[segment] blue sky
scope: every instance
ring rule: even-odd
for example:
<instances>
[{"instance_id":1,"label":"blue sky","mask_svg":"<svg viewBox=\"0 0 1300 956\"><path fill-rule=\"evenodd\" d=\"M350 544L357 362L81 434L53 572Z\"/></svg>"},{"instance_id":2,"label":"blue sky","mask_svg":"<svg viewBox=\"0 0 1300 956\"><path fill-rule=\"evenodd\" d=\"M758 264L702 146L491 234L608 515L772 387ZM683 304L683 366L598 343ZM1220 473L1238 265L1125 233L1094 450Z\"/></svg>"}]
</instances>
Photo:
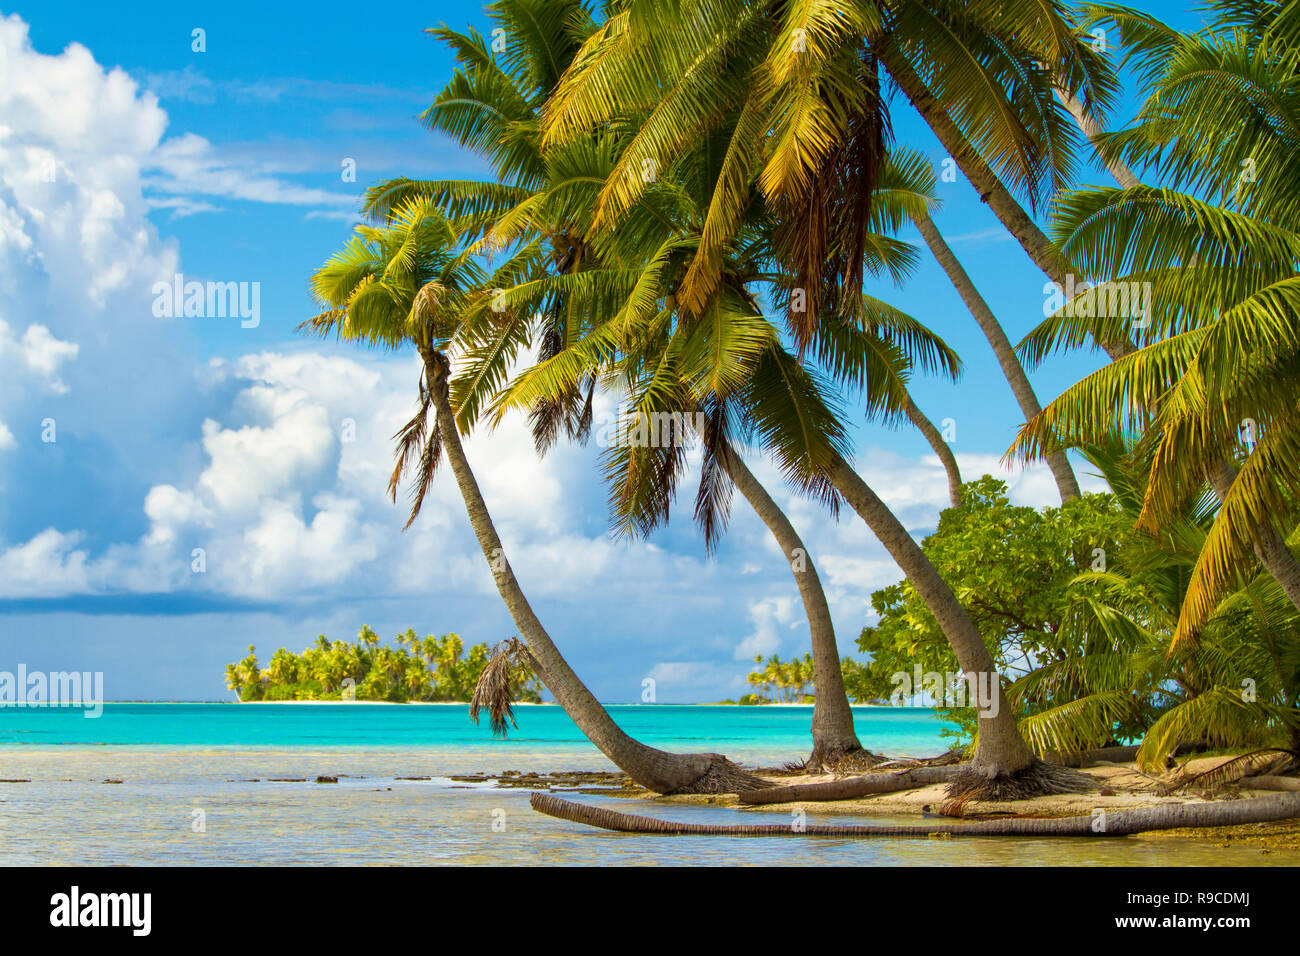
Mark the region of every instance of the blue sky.
<instances>
[{"instance_id":1,"label":"blue sky","mask_svg":"<svg viewBox=\"0 0 1300 956\"><path fill-rule=\"evenodd\" d=\"M409 413L418 374L412 359L304 340L293 329L312 312L308 276L346 240L362 189L387 176L480 177L484 167L414 119L450 73L450 57L422 31L437 24L488 26L480 7L389 2L376 14L351 4L137 3L121 6L49 0L0 9L0 669L103 670L109 698L224 699L222 667L254 642L263 658L282 644L299 650L320 633L351 637L364 622L388 636L408 627L490 643L514 633L477 551L449 475L411 531L399 534L405 511L383 497L392 433ZM803 653L808 637L792 579L776 548L740 499L722 552L707 560L684 499L678 519L648 543L610 540L593 448L562 448L538 463L518 421L472 439L469 452L521 580L556 641L603 700L637 700L643 676L655 677L662 702L734 698L754 653ZM927 259L906 287L873 290L939 330L967 361L960 383L916 382L914 396L933 420L954 419L958 457L967 479L992 470L1013 436L1019 413L985 341L938 269ZM944 186L938 224L1015 341L1042 316L1043 279L962 180ZM784 488L772 467L756 461L760 476L787 506L826 581L843 650L868 620L870 592L899 575L857 520L834 522ZM858 467L918 535L932 527L945 500L943 473L919 434L864 424L858 430ZM159 318L152 313L154 282L180 273L197 280L260 284L260 322L252 329L231 318ZM1092 356L1057 358L1033 376L1044 402L1095 365ZM1055 500L1049 476L1039 467L1008 474L1016 500L1043 506ZM938 159L944 155L904 102L895 103L895 137ZM1179 27L1198 22L1183 7L1141 4ZM193 549L203 549L203 573L193 570ZM202 29L205 51L194 51L193 30Z\"/></svg>"}]
</instances>

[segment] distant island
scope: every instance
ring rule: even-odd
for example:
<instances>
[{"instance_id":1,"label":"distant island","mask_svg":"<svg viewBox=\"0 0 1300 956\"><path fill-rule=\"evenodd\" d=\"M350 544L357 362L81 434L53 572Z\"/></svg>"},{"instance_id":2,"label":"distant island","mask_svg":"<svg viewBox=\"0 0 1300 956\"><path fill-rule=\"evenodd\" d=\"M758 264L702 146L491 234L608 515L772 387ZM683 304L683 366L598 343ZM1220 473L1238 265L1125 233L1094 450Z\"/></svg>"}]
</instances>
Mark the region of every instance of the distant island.
<instances>
[{"instance_id":1,"label":"distant island","mask_svg":"<svg viewBox=\"0 0 1300 956\"><path fill-rule=\"evenodd\" d=\"M274 652L265 668L258 662L255 645L249 645L246 657L225 667L226 684L242 702L309 701L468 702L492 654L486 643L473 644L466 653L463 640L456 633L420 638L412 627L394 638L394 644L383 644L377 632L363 625L355 642L331 640L322 634L299 655L282 647ZM777 703L814 704L813 666L810 654L784 661L774 654L769 659L758 655L753 662L763 666L745 677L756 692L715 703L727 705L759 705ZM866 677L864 665L845 657L842 662L849 698L857 703L885 703ZM541 703L542 682L525 666L516 662L511 675L514 702Z\"/></svg>"},{"instance_id":2,"label":"distant island","mask_svg":"<svg viewBox=\"0 0 1300 956\"><path fill-rule=\"evenodd\" d=\"M329 639L323 634L299 655L282 648L275 651L266 667L260 666L252 644L245 659L226 665L226 684L243 701L320 701L343 700L402 702L467 702L491 656L487 643L473 644L466 653L463 640L456 633L420 638L413 628L395 637L395 645L382 643L377 632L363 625L355 642ZM541 684L535 674L517 662L510 673L515 702L541 703Z\"/></svg>"}]
</instances>

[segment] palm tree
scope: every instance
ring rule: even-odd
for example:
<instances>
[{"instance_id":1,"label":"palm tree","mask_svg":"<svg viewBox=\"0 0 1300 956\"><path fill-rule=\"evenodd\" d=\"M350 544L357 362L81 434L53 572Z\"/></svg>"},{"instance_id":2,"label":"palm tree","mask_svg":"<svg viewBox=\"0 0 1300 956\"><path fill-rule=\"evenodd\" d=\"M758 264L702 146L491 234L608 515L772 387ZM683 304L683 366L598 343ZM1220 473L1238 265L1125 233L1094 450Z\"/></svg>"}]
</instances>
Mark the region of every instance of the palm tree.
<instances>
[{"instance_id":1,"label":"palm tree","mask_svg":"<svg viewBox=\"0 0 1300 956\"><path fill-rule=\"evenodd\" d=\"M960 469L952 450L936 426L917 406L909 394L905 398L903 410L907 418L926 439L935 453L945 471L948 487L949 500L952 507L960 507L962 502L962 481Z\"/></svg>"},{"instance_id":2,"label":"palm tree","mask_svg":"<svg viewBox=\"0 0 1300 956\"><path fill-rule=\"evenodd\" d=\"M530 336L519 316L540 316L541 359L551 358L575 339L608 298L608 285L618 289L628 278L607 265L628 255L607 243L599 252L586 238L590 216L582 214L584 197L594 200L615 159L618 141L608 136L579 140L544 156L534 135L542 104L579 47L575 39L595 28L582 5L508 1L489 8L505 32L507 55L499 64L480 38L441 28L433 33L453 47L462 67L423 117L429 126L447 133L491 161L501 183L395 181L379 185L368 193L367 210L383 218L396 204L416 196L427 196L458 219L470 237L481 237L480 248L515 248L513 274L525 284L497 291L501 312L488 314L467 333L466 370L453 397L462 429L471 425ZM817 572L796 530L739 456L729 452L716 460L777 539L791 566L810 623L821 686L813 718L814 762L837 761L861 750L843 684L828 605ZM528 409L539 453L549 449L561 427L572 438L586 439L596 378L589 374L567 384L563 390L537 398ZM671 201L662 209L645 202L635 210L652 221L671 214ZM954 480L955 461L941 440L936 448ZM912 404L909 414L919 423L925 418ZM706 544L714 545L712 527L706 529ZM707 509L701 515L706 522L714 512Z\"/></svg>"},{"instance_id":3,"label":"palm tree","mask_svg":"<svg viewBox=\"0 0 1300 956\"><path fill-rule=\"evenodd\" d=\"M732 790L762 783L717 754L674 754L647 747L625 734L571 669L533 611L513 573L465 453L450 396L451 365L446 350L463 313L476 290L492 288L490 279L458 250L458 238L445 217L422 197L401 202L387 226L358 225L351 243L313 276L313 292L326 309L303 325L312 332L394 349L413 342L424 364L418 412L399 433L398 460L388 487L394 495L408 467L416 466L411 523L417 515L439 464L445 454L459 487L472 527L503 599L527 646L530 666L585 735L620 768L645 787L663 793Z\"/></svg>"},{"instance_id":4,"label":"palm tree","mask_svg":"<svg viewBox=\"0 0 1300 956\"><path fill-rule=\"evenodd\" d=\"M810 659L811 679L817 687L812 724L813 751L805 764L810 770L824 765L834 767L863 756L864 750L856 734L840 665L834 627L828 603L813 561L793 525L730 444L713 439L714 458L776 539L791 568L809 623L810 638L815 656Z\"/></svg>"},{"instance_id":5,"label":"palm tree","mask_svg":"<svg viewBox=\"0 0 1300 956\"><path fill-rule=\"evenodd\" d=\"M373 654L378 646L380 641L379 635L367 626L363 626L360 630L358 636L358 642L360 646L364 648L367 653Z\"/></svg>"},{"instance_id":6,"label":"palm tree","mask_svg":"<svg viewBox=\"0 0 1300 956\"><path fill-rule=\"evenodd\" d=\"M1214 747L1256 748L1274 745L1280 732L1293 748L1300 739L1300 668L1300 617L1268 574L1254 577L1220 603L1209 618L1196 645L1171 653L1173 634L1196 560L1214 519L1215 501L1210 494L1189 501L1158 537L1135 532L1120 550L1119 563L1105 570L1082 572L1072 583L1057 634L1070 651L1033 669L1009 689L1013 704L1030 709L1020 726L1038 752L1075 753L1106 746L1120 739L1142 738L1137 758L1143 769L1162 770L1180 745L1204 740ZM1135 521L1142 509L1148 464L1119 444L1088 450L1088 458L1107 480L1123 512Z\"/></svg>"},{"instance_id":7,"label":"palm tree","mask_svg":"<svg viewBox=\"0 0 1300 956\"><path fill-rule=\"evenodd\" d=\"M755 225L727 267L727 279L699 318L687 313L676 296L697 240L690 230L701 216L688 184L711 185L694 167L703 155L698 150L664 173L661 185L645 194L616 232L587 241L584 268L570 276L538 278L498 293L502 305L529 312L562 291L569 314L565 328L572 345L520 373L493 404L497 411L554 407L600 377L632 395L631 409L641 421L698 410L705 455L695 513L711 549L725 524L730 485L738 487L777 540L790 563L809 619L817 677L812 765L836 761L861 749L854 733L828 606L811 558L789 522L732 446L732 435L754 427L816 443L842 440L842 428L828 411L799 406L805 375L775 349L777 334L744 285L773 281L761 268L771 226ZM866 394L869 413L929 425L906 392L912 365L955 375L961 364L953 351L912 318L864 294L857 323L826 321L810 345L839 379ZM619 531L646 534L665 521L684 457L681 446L671 443L660 448L615 448L608 457ZM873 269L903 274L909 261L902 246L881 232L869 234ZM946 456L954 498L959 501L960 478L949 450L931 424L928 431L942 459ZM655 250L646 263L639 248L624 250L618 243L622 234L633 234ZM805 486L831 501L834 494L825 482L813 479ZM799 482L798 466L788 466L787 475ZM730 396L738 389L748 394L737 403ZM589 234L581 220L570 231ZM761 358L750 376L744 370Z\"/></svg>"},{"instance_id":8,"label":"palm tree","mask_svg":"<svg viewBox=\"0 0 1300 956\"><path fill-rule=\"evenodd\" d=\"M1069 390L1028 426L1013 450L1025 454L1098 440L1100 433L1121 428L1143 430L1156 453L1141 519L1144 527L1158 528L1203 481L1211 483L1223 505L1201 553L1178 626L1178 642L1191 640L1255 555L1300 609L1300 564L1285 543L1300 477L1294 464L1300 441L1295 373L1300 245L1294 193L1300 112L1288 94L1300 57L1295 37L1296 10L1278 5L1255 11L1266 25L1254 35L1232 30L1188 37L1124 12L1114 14L1125 28L1151 93L1133 128L1098 138L1103 158L1145 162L1173 182L1218 199L1132 184L1125 188L1080 190L1064 198L1056 231L1101 286L1078 297L1028 336L1021 349L1031 360L1114 327L1116 319L1099 306L1134 282L1151 290L1152 308L1140 351L1090 376ZM1233 26L1236 7L1224 6L1223 24Z\"/></svg>"},{"instance_id":9,"label":"palm tree","mask_svg":"<svg viewBox=\"0 0 1300 956\"><path fill-rule=\"evenodd\" d=\"M773 149L764 159L763 182L775 211L785 213L785 227L775 234L777 257L799 290L812 293L806 315L799 318L793 295L786 295L787 314L799 351L827 335L854 334L851 321L867 310L857 294L868 251L865 232L871 216L866 201L883 152L875 53L832 41L830 55L816 35L810 41L817 53L817 70L786 69L777 63L774 83L804 108L778 109L765 81L757 84L754 98L742 96L752 78L743 61L769 40L766 12L751 4L690 4L689 15L704 17L705 30L663 30L656 35L672 36L682 49L657 47L650 56L633 46L625 64L634 80L645 80L646 72L634 77L638 63L670 76L700 51L687 48L699 38L707 46L722 36L748 41L714 47L742 57L705 79L733 85L727 90L705 90L688 76L685 91L665 91L655 82L640 84L642 102L616 106L617 125L609 127L589 109L544 156L547 163L577 142L589 156L604 147L616 147L619 170L608 176L588 232L575 236L567 228L573 218L559 220L566 227L550 238L557 259L570 265L583 262L593 244L620 242L619 233L641 237L628 228L628 216L634 212L670 152L659 149L665 135L699 146L708 123L673 128L673 108L680 118L682 105L707 103L710 117L726 116L721 136L709 142L709 155L724 157L705 179L724 188L710 188L708 206L688 265L672 296L695 325L712 307L714 319L729 316L722 358L732 354L742 361L715 360L713 366L722 377L750 372L758 379L774 376L786 383L765 397L757 387L749 393L760 401L742 413L776 454L785 453L783 468L831 500L842 493L884 542L930 603L943 606L936 613L969 674L982 673L997 689L983 718L974 774L980 778L1032 777L1037 765L1017 732L1002 695L986 648L958 603L905 530L846 463L833 427L800 435L788 416L809 411L807 395L786 396L792 387L805 391L825 407L814 378L802 372L797 359L778 346L772 330L746 318L746 311L716 292L725 285L726 251L750 215L760 149ZM966 76L1001 77L1016 104L1038 103L1048 74L1037 67L1038 60L1052 60L1055 77L1070 70L1043 52L1049 44L1069 49L1074 40L1062 38L1053 14L1043 32L1022 24L1024 39L1011 42L1010 30L1002 29L1001 43L972 38L976 55L965 57ZM590 36L559 85L561 107L566 90L580 88L598 101L607 91L588 69L605 57L600 44L639 23L644 34L645 14L659 14L657 4L635 4L614 15ZM471 229L491 220L494 239L511 240L524 236L515 223L502 230L499 209L515 202L514 220L525 226L539 204L528 203L520 188L507 183L506 189L469 195L460 190L447 190ZM1056 177L1064 160L1053 148L1056 119L1048 111L1034 134L1024 132L1006 166L1022 168L1024 183L1031 187L1049 171ZM625 503L630 522L661 514L664 485L642 480L649 464L672 468L673 456L635 455L622 459L636 474ZM1005 122L1009 112L974 109L968 115L967 134L991 153L998 138L1015 140L1024 124ZM674 373L667 382L684 381L692 391L671 396L679 401L663 404L664 394L643 405L649 410L669 411L696 408L712 394L724 399L737 383L701 381ZM928 15L932 30L937 18L918 6L888 10L889 34L864 21L851 29L857 35L871 32L882 44L911 36ZM950 15L991 27L1005 16L979 6ZM847 197L848 219L829 228L809 228ZM842 327L827 333L813 317L830 309L843 310ZM530 150L516 145L528 135L527 123L511 123L512 138L502 142L521 155ZM560 276L574 286L592 282L582 267ZM581 372L588 377L571 380L566 398L590 380L591 363ZM474 400L459 403L461 418L472 417L476 407ZM793 67L784 47L777 43L775 58ZM491 393L491 374L474 378L489 383L473 394ZM1073 89L1082 89L1088 81L1079 67ZM619 227L598 234L602 219ZM637 130L629 141L618 140L624 129ZM679 12L664 7L667 26ZM640 242L639 261L645 262L647 246ZM541 243L524 243L525 251L541 249ZM653 314L633 316L637 324L652 318ZM480 339L475 345L482 355L488 344ZM765 52L750 65L767 63ZM829 414L807 420L834 421ZM575 340L582 330L565 330ZM650 261L664 264L657 252ZM850 361L866 366L856 354Z\"/></svg>"},{"instance_id":10,"label":"palm tree","mask_svg":"<svg viewBox=\"0 0 1300 956\"><path fill-rule=\"evenodd\" d=\"M226 683L228 688L234 691L238 700L255 700L261 698L259 693L261 673L255 654L255 646L250 644L247 657L236 663L228 664L225 669Z\"/></svg>"},{"instance_id":11,"label":"palm tree","mask_svg":"<svg viewBox=\"0 0 1300 956\"><path fill-rule=\"evenodd\" d=\"M974 176L975 144L1032 192L1045 176L1061 182L1070 157L1054 144L1068 141L1067 123L1053 110L1052 89L1063 84L1093 100L1108 78L1053 10L1031 23L1020 7L977 5L939 12L919 4L812 8L789 6L772 13L766 5L740 0L678 4L634 0L608 18L583 46L546 108L543 143L556 147L611 124L636 131L602 190L591 231L613 231L681 153L705 139L718 157L713 188L690 265L673 294L688 315L703 316L724 284L728 248L737 244L761 192L785 225L775 236L776 259L791 279L786 311L790 331L801 354L817 334L819 313L837 309L853 318L866 261L870 200L883 158L883 112L877 70L882 63L916 103L915 67L894 54L904 46L921 61L930 56L928 80L949 98L945 105L966 127L952 152L987 198L1002 187ZM810 474L819 475L864 518L933 608L964 669L996 686L993 699L1005 705L988 652L965 612L907 532L832 445L827 443ZM1017 777L1029 784L1039 768L1006 709L991 702L983 718L974 774L985 781ZM1062 257L1020 209L1021 223L1008 223L1027 247L1041 238L1035 259L1064 284ZM950 118L917 102L932 127Z\"/></svg>"},{"instance_id":12,"label":"palm tree","mask_svg":"<svg viewBox=\"0 0 1300 956\"><path fill-rule=\"evenodd\" d=\"M753 687L761 689L762 700L767 700L767 695L771 693L774 683L771 663L779 659L774 653L770 659L766 659L761 655L756 655L754 659L755 664L763 665L762 670L753 671L747 675L746 682Z\"/></svg>"},{"instance_id":13,"label":"palm tree","mask_svg":"<svg viewBox=\"0 0 1300 956\"><path fill-rule=\"evenodd\" d=\"M716 452L743 422L781 463L788 477L825 496L841 495L862 517L917 588L947 636L968 679L989 691L981 700L979 743L969 773L957 781L958 789L1004 797L1080 783L1038 761L1021 738L983 637L910 534L846 461L847 447L837 403L815 371L785 350L740 281L724 282L699 319L680 311L675 303L649 312L650 327L634 322L631 304L566 351L518 375L496 403L498 414L511 407L527 407L535 398L559 393L595 368L618 374L634 397L633 408L642 415L706 407L706 478L709 459L727 460ZM873 407L897 407L896 376L867 373L897 360L898 347L874 331L825 319L814 330L810 348L839 378L860 383ZM618 478L614 502L626 525L646 530L664 520L681 457L677 447L618 447L612 453L610 472ZM897 335L928 344L940 362L947 355L942 344L912 325L900 323ZM648 292L644 283L635 286L648 303L663 302L666 297ZM882 324L895 314L877 308L874 320ZM733 409L744 409L739 423L732 420ZM747 275L737 264L737 280Z\"/></svg>"},{"instance_id":14,"label":"palm tree","mask_svg":"<svg viewBox=\"0 0 1300 956\"><path fill-rule=\"evenodd\" d=\"M276 650L267 666L267 674L273 684L282 685L295 684L299 679L298 658L283 648Z\"/></svg>"},{"instance_id":15,"label":"palm tree","mask_svg":"<svg viewBox=\"0 0 1300 956\"><path fill-rule=\"evenodd\" d=\"M779 700L785 703L798 703L808 696L814 681L814 662L810 653L784 662L775 653L766 659L761 655L754 657L754 662L763 666L762 670L747 675L747 682L753 686L760 687L768 694L775 689Z\"/></svg>"},{"instance_id":16,"label":"palm tree","mask_svg":"<svg viewBox=\"0 0 1300 956\"><path fill-rule=\"evenodd\" d=\"M721 137L723 187L715 193L693 269L682 288L688 306L697 309L718 279L719 256L741 222L755 176L769 202L780 206L787 222L785 257L798 286L808 291L807 309L788 318L800 343L811 327L829 287L844 283L853 294L861 288L863 236L885 155L890 115L882 87L888 78L902 90L988 205L1050 279L1066 287L1069 264L999 178L1004 177L1036 204L1045 183L1062 186L1072 165L1073 130L1053 99L1054 89L1080 96L1088 109L1105 105L1116 84L1105 64L1078 36L1057 4L985 2L938 4L909 0L839 4L771 4L763 0L629 0L593 33L557 88L544 120L544 144L560 143L610 122L645 116L602 195L601 220L615 221L644 190L650 175L701 139ZM1104 343L1113 354L1124 354L1127 340Z\"/></svg>"}]
</instances>

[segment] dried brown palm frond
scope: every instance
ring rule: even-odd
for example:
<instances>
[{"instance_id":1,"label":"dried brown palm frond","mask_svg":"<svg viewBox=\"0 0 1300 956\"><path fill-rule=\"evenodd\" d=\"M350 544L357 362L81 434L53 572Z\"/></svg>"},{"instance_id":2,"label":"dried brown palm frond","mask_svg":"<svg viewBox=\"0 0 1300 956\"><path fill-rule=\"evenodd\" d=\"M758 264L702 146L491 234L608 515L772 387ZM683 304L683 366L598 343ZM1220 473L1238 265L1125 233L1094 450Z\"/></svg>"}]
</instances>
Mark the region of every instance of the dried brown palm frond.
<instances>
[{"instance_id":1,"label":"dried brown palm frond","mask_svg":"<svg viewBox=\"0 0 1300 956\"><path fill-rule=\"evenodd\" d=\"M885 757L867 749L864 748L828 757L821 761L822 768L836 776L853 775L875 770L886 761Z\"/></svg>"},{"instance_id":2,"label":"dried brown palm frond","mask_svg":"<svg viewBox=\"0 0 1300 956\"><path fill-rule=\"evenodd\" d=\"M593 417L594 378L588 377L564 388L557 394L543 397L533 403L529 411L529 421L536 451L539 456L547 453L555 444L562 426L567 437L582 444L587 442ZM541 364L558 356L567 346L564 327L565 317L557 305L550 314L539 339L537 363Z\"/></svg>"},{"instance_id":3,"label":"dried brown palm frond","mask_svg":"<svg viewBox=\"0 0 1300 956\"><path fill-rule=\"evenodd\" d=\"M866 53L859 64L862 101L849 109L845 103L836 103L837 111L844 119L839 141L820 155L802 185L780 201L781 224L775 237L779 256L795 278L795 286L805 291L799 310L786 309L788 328L801 358L821 315L839 306L852 310L861 299L866 238L872 216L872 200L887 156L886 141L890 137L889 119L880 94L878 67L875 59Z\"/></svg>"},{"instance_id":4,"label":"dried brown palm frond","mask_svg":"<svg viewBox=\"0 0 1300 956\"><path fill-rule=\"evenodd\" d=\"M565 397L546 396L535 402L529 410L529 421L536 451L540 457L550 450L558 437L559 429L565 417ZM562 352L565 346L564 337L560 324L562 317L552 310L539 338L537 364L549 361Z\"/></svg>"},{"instance_id":5,"label":"dried brown palm frond","mask_svg":"<svg viewBox=\"0 0 1300 956\"><path fill-rule=\"evenodd\" d=\"M585 392L581 401L570 406L570 412L566 422L566 429L570 438L584 445L588 442L594 418L594 397L595 381L593 377L587 381Z\"/></svg>"},{"instance_id":6,"label":"dried brown palm frond","mask_svg":"<svg viewBox=\"0 0 1300 956\"><path fill-rule=\"evenodd\" d=\"M1231 758L1205 771L1194 774L1181 772L1163 786L1164 794L1191 788L1201 790L1213 790L1229 784L1236 783L1247 777L1285 772L1300 763L1300 754L1284 748L1264 748Z\"/></svg>"},{"instance_id":7,"label":"dried brown palm frond","mask_svg":"<svg viewBox=\"0 0 1300 956\"><path fill-rule=\"evenodd\" d=\"M554 446L562 428L567 438L585 445L589 438L594 416L593 408L595 379L588 379L556 396L538 399L529 410L529 424L538 456L544 455Z\"/></svg>"},{"instance_id":8,"label":"dried brown palm frond","mask_svg":"<svg viewBox=\"0 0 1300 956\"><path fill-rule=\"evenodd\" d=\"M534 659L524 643L515 636L497 644L492 650L492 655L476 683L469 707L469 717L478 724L480 710L487 708L491 727L494 736L506 737L508 729L507 723L517 729L513 709L516 681L520 669L536 672Z\"/></svg>"},{"instance_id":9,"label":"dried brown palm frond","mask_svg":"<svg viewBox=\"0 0 1300 956\"><path fill-rule=\"evenodd\" d=\"M453 297L448 295L448 290L442 283L435 281L424 282L416 294L412 303L411 318L416 324L431 328L437 324L443 315L443 305Z\"/></svg>"},{"instance_id":10,"label":"dried brown palm frond","mask_svg":"<svg viewBox=\"0 0 1300 956\"><path fill-rule=\"evenodd\" d=\"M703 534L706 550L710 554L715 553L728 522L734 485L727 470L724 456L734 454L728 443L726 407L721 401L714 401L707 410L707 425L702 436L702 460L700 481L696 498L694 517Z\"/></svg>"},{"instance_id":11,"label":"dried brown palm frond","mask_svg":"<svg viewBox=\"0 0 1300 956\"><path fill-rule=\"evenodd\" d=\"M436 424L424 443L412 495L412 507L408 519L403 528L404 531L411 526L418 516L437 469L442 457L441 436L440 428Z\"/></svg>"},{"instance_id":12,"label":"dried brown palm frond","mask_svg":"<svg viewBox=\"0 0 1300 956\"><path fill-rule=\"evenodd\" d=\"M415 485L412 490L412 509L403 530L410 527L418 515L441 458L441 434L436 423L429 429L432 394L422 380L419 407L416 413L393 437L396 442L395 465L388 482L387 491L394 503L401 483L414 461L418 460Z\"/></svg>"},{"instance_id":13,"label":"dried brown palm frond","mask_svg":"<svg viewBox=\"0 0 1300 956\"><path fill-rule=\"evenodd\" d=\"M420 452L423 446L427 423L429 404L427 399L423 399L417 414L392 436L396 443L394 468L387 484L387 491L391 500L395 502L398 489L412 461Z\"/></svg>"},{"instance_id":14,"label":"dried brown palm frond","mask_svg":"<svg viewBox=\"0 0 1300 956\"><path fill-rule=\"evenodd\" d=\"M564 407L562 402L549 398L545 398L537 401L529 410L529 425L533 438L535 450L539 456L546 454L554 445L559 435L559 431L564 415Z\"/></svg>"}]
</instances>

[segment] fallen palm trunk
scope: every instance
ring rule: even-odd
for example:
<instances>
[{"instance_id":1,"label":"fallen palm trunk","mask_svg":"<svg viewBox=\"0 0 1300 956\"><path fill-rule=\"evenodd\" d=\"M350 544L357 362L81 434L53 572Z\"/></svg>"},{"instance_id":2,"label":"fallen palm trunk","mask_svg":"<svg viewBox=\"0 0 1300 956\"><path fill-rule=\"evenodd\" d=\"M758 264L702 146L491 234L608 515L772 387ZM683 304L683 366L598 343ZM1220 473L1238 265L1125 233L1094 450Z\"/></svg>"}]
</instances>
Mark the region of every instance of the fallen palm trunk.
<instances>
[{"instance_id":1,"label":"fallen palm trunk","mask_svg":"<svg viewBox=\"0 0 1300 956\"><path fill-rule=\"evenodd\" d=\"M956 836L1071 836L1076 837L1121 836L1145 831L1192 827L1223 826L1272 821L1300 816L1300 793L1289 793L1245 800L1192 804L1164 805L1127 810L1097 811L1090 815L1055 818L1014 818L961 824L880 826L795 824L743 825L685 823L623 813L606 808L574 803L538 791L530 796L532 809L558 818L618 832L669 835L770 836L802 836L806 835L870 837L951 835Z\"/></svg>"},{"instance_id":2,"label":"fallen palm trunk","mask_svg":"<svg viewBox=\"0 0 1300 956\"><path fill-rule=\"evenodd\" d=\"M788 785L748 791L738 794L739 799L745 804L767 804L800 801L824 801L850 799L875 794L900 791L948 781L965 768L963 764L933 767L917 767L889 773L877 773L820 783Z\"/></svg>"},{"instance_id":3,"label":"fallen palm trunk","mask_svg":"<svg viewBox=\"0 0 1300 956\"><path fill-rule=\"evenodd\" d=\"M1265 748L1236 756L1207 770L1187 776L1179 775L1165 786L1164 792L1169 793L1179 790L1212 790L1226 784L1244 784L1246 779L1284 779L1281 774L1294 767L1299 755L1290 750L1279 748ZM1283 787L1263 787L1260 789L1288 789Z\"/></svg>"},{"instance_id":4,"label":"fallen palm trunk","mask_svg":"<svg viewBox=\"0 0 1300 956\"><path fill-rule=\"evenodd\" d=\"M1139 749L1139 745L1119 745L1080 752L1050 752L1044 756L1044 760L1061 766L1077 768L1098 762L1123 763L1135 760ZM1205 751L1209 746L1204 740L1180 744L1175 750L1172 756L1180 756Z\"/></svg>"},{"instance_id":5,"label":"fallen palm trunk","mask_svg":"<svg viewBox=\"0 0 1300 956\"><path fill-rule=\"evenodd\" d=\"M1251 777L1245 777L1238 782L1241 787L1248 789L1270 790L1300 792L1300 778L1278 776L1272 775L1262 775Z\"/></svg>"}]
</instances>

